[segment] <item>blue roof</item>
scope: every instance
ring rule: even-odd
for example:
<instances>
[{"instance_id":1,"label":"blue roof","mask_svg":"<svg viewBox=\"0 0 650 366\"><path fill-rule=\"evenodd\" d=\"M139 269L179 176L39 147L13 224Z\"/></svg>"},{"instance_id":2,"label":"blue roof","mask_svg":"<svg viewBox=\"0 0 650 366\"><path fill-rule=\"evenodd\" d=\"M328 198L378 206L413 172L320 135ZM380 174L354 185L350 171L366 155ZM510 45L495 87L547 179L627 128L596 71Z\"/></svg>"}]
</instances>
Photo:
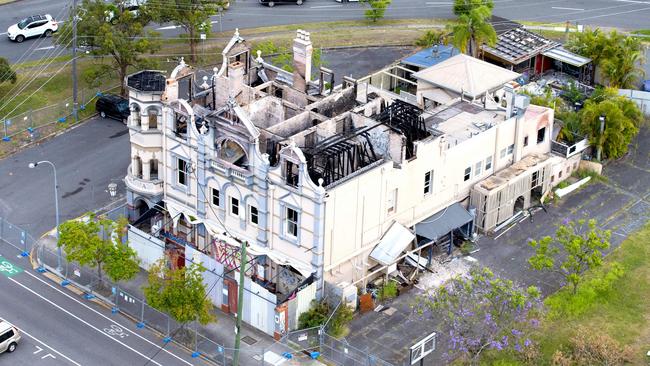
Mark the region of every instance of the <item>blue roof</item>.
<instances>
[{"instance_id":1,"label":"blue roof","mask_svg":"<svg viewBox=\"0 0 650 366\"><path fill-rule=\"evenodd\" d=\"M405 58L401 61L403 64L426 68L433 66L450 58L461 53L458 49L449 45L435 45L435 46L422 50L417 53Z\"/></svg>"}]
</instances>

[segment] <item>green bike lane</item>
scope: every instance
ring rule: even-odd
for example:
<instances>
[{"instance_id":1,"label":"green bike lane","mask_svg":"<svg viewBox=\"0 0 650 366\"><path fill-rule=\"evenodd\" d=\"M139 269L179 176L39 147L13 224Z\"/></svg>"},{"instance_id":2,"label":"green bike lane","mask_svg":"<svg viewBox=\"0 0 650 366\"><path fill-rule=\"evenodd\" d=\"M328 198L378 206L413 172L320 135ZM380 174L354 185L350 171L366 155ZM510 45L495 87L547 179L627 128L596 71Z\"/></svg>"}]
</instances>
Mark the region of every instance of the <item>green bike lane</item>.
<instances>
[{"instance_id":1,"label":"green bike lane","mask_svg":"<svg viewBox=\"0 0 650 366\"><path fill-rule=\"evenodd\" d=\"M0 318L13 324L21 330L22 338L15 352L0 354L0 365L78 365L208 365L201 358L192 358L188 352L171 343L160 349L164 344L160 338L146 329L138 329L131 320L119 314L114 315L107 309L63 287L37 272L32 270L28 259L15 254L15 250L0 241L0 310Z\"/></svg>"}]
</instances>

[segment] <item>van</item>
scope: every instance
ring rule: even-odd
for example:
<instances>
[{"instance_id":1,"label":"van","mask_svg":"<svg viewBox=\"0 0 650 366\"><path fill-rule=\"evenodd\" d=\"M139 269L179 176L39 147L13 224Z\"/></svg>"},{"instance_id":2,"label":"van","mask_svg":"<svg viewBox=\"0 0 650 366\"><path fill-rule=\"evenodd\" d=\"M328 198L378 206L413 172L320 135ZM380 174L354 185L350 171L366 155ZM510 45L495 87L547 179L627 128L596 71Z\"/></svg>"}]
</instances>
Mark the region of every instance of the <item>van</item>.
<instances>
[{"instance_id":1,"label":"van","mask_svg":"<svg viewBox=\"0 0 650 366\"><path fill-rule=\"evenodd\" d=\"M16 350L17 345L21 338L20 334L17 328L9 323L4 321L0 321L0 353L8 352L12 352Z\"/></svg>"}]
</instances>

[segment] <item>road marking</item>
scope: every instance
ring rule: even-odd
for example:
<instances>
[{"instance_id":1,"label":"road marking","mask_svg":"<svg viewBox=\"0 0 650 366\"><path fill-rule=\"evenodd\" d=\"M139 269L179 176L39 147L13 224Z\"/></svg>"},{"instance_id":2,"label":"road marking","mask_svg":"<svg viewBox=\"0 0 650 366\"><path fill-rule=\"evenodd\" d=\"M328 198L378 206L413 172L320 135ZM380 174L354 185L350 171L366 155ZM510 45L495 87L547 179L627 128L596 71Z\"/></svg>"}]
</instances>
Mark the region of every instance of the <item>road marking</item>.
<instances>
[{"instance_id":1,"label":"road marking","mask_svg":"<svg viewBox=\"0 0 650 366\"><path fill-rule=\"evenodd\" d=\"M19 327L12 323L13 326L17 328L20 332L24 334L43 345L73 364L77 366L81 366L82 365L67 356L63 354L54 348L27 332L23 329ZM5 321L7 320L0 318L0 320Z\"/></svg>"},{"instance_id":2,"label":"road marking","mask_svg":"<svg viewBox=\"0 0 650 366\"><path fill-rule=\"evenodd\" d=\"M150 362L159 366L163 366L157 362L152 360L147 356L138 351L108 334L107 334L100 329L96 327L55 303L26 286L10 277L9 280L22 287L33 294L72 317L105 336L137 354L146 359Z\"/></svg>"},{"instance_id":3,"label":"road marking","mask_svg":"<svg viewBox=\"0 0 650 366\"><path fill-rule=\"evenodd\" d=\"M0 35L5 35L8 33L6 32L2 32L4 33L0 33Z\"/></svg>"},{"instance_id":4,"label":"road marking","mask_svg":"<svg viewBox=\"0 0 650 366\"><path fill-rule=\"evenodd\" d=\"M156 28L156 30L169 30L173 29L180 28L180 26L172 25L173 26L168 26Z\"/></svg>"},{"instance_id":5,"label":"road marking","mask_svg":"<svg viewBox=\"0 0 650 366\"><path fill-rule=\"evenodd\" d=\"M313 9L326 8L335 8L344 6L340 4L338 5L330 5L314 6L309 7Z\"/></svg>"},{"instance_id":6,"label":"road marking","mask_svg":"<svg viewBox=\"0 0 650 366\"><path fill-rule=\"evenodd\" d=\"M551 7L552 9L561 10L579 11L583 11L586 9L578 8L560 7Z\"/></svg>"},{"instance_id":7,"label":"road marking","mask_svg":"<svg viewBox=\"0 0 650 366\"><path fill-rule=\"evenodd\" d=\"M57 47L53 45L51 46L37 48L34 50L47 50L56 48Z\"/></svg>"},{"instance_id":8,"label":"road marking","mask_svg":"<svg viewBox=\"0 0 650 366\"><path fill-rule=\"evenodd\" d=\"M89 310L117 325L121 327L130 333L152 345L159 348L162 348L161 346L155 343L135 332L130 330L129 328L106 316L98 311L92 308L80 301L66 293L37 276L27 271L25 273L60 293L72 300L78 303ZM188 365L192 366L192 364L183 359L177 355L163 348L163 351Z\"/></svg>"},{"instance_id":9,"label":"road marking","mask_svg":"<svg viewBox=\"0 0 650 366\"><path fill-rule=\"evenodd\" d=\"M15 275L23 272L23 269L13 264L7 260L0 256L0 273L1 273L7 277L11 277Z\"/></svg>"},{"instance_id":10,"label":"road marking","mask_svg":"<svg viewBox=\"0 0 650 366\"><path fill-rule=\"evenodd\" d=\"M452 5L452 3L450 2L427 2L424 4L429 5Z\"/></svg>"},{"instance_id":11,"label":"road marking","mask_svg":"<svg viewBox=\"0 0 650 366\"><path fill-rule=\"evenodd\" d=\"M646 1L630 0L617 0L615 1L622 2L630 3L641 4L650 4L650 1Z\"/></svg>"}]
</instances>

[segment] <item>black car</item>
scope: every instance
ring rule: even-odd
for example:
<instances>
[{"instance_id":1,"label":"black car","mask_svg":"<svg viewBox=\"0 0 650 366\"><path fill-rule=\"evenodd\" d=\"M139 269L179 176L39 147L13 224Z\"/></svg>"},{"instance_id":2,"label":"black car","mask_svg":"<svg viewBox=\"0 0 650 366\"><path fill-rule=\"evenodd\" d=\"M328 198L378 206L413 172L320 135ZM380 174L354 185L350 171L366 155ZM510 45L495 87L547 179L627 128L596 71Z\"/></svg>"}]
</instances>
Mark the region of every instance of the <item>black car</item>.
<instances>
[{"instance_id":1,"label":"black car","mask_svg":"<svg viewBox=\"0 0 650 366\"><path fill-rule=\"evenodd\" d=\"M294 4L301 5L303 4L303 0L259 0L260 3L268 6L271 7L275 6L277 4Z\"/></svg>"},{"instance_id":2,"label":"black car","mask_svg":"<svg viewBox=\"0 0 650 366\"><path fill-rule=\"evenodd\" d=\"M119 96L110 94L105 94L98 98L95 106L96 110L102 118L110 117L121 121L125 124L127 123L127 119L130 115L130 111L129 107L128 100Z\"/></svg>"}]
</instances>

